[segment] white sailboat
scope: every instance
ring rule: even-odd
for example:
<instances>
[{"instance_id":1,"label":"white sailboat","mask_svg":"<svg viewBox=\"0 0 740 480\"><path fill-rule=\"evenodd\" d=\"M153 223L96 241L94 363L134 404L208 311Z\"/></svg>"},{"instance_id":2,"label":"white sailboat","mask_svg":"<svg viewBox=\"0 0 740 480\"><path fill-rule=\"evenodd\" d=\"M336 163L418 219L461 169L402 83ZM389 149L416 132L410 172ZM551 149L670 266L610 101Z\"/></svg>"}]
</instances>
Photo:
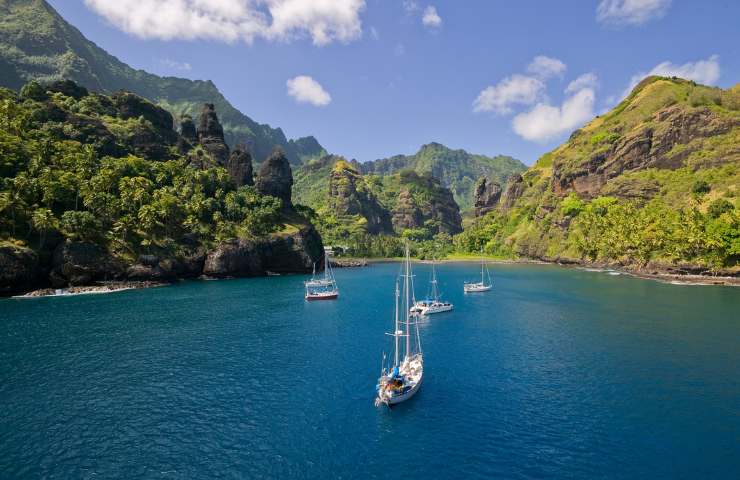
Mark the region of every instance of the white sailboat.
<instances>
[{"instance_id":1,"label":"white sailboat","mask_svg":"<svg viewBox=\"0 0 740 480\"><path fill-rule=\"evenodd\" d=\"M464 293L470 293L485 292L492 289L492 283L490 273L483 257L481 259L481 278L480 282L464 282ZM481 250L481 255L483 253Z\"/></svg>"},{"instance_id":2,"label":"white sailboat","mask_svg":"<svg viewBox=\"0 0 740 480\"><path fill-rule=\"evenodd\" d=\"M410 311L413 294L413 284L408 246L406 248L404 270L400 277L403 278L403 291L399 291L399 280L396 281L395 300L395 313L394 332L387 334L394 337L393 350L393 364L386 368L383 364L376 389L377 394L375 402L376 406L383 404L390 406L404 401L410 398L417 392L421 385L423 377L423 358L418 327L418 314ZM410 341L413 334L415 341Z\"/></svg>"},{"instance_id":3,"label":"white sailboat","mask_svg":"<svg viewBox=\"0 0 740 480\"><path fill-rule=\"evenodd\" d=\"M325 248L324 259L324 273L323 278L316 278L315 262L313 268L313 274L311 280L305 282L305 299L309 301L318 300L326 300L337 299L339 291L331 267L329 259L330 255L330 251Z\"/></svg>"},{"instance_id":4,"label":"white sailboat","mask_svg":"<svg viewBox=\"0 0 740 480\"><path fill-rule=\"evenodd\" d=\"M430 293L427 299L415 302L410 311L426 315L450 311L454 308L452 303L441 300L437 281L435 264L432 262L432 270L430 284Z\"/></svg>"}]
</instances>

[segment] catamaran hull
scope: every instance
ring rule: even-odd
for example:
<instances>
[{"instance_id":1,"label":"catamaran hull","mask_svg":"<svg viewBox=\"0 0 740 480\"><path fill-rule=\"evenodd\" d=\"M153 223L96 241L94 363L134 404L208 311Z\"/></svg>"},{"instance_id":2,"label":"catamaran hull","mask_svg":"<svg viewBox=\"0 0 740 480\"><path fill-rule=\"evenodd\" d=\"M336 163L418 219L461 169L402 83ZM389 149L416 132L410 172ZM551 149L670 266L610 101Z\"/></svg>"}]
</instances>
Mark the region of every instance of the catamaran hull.
<instances>
[{"instance_id":1,"label":"catamaran hull","mask_svg":"<svg viewBox=\"0 0 740 480\"><path fill-rule=\"evenodd\" d=\"M338 293L333 293L335 294L321 295L306 295L305 298L307 301L328 300L334 300L338 298Z\"/></svg>"}]
</instances>

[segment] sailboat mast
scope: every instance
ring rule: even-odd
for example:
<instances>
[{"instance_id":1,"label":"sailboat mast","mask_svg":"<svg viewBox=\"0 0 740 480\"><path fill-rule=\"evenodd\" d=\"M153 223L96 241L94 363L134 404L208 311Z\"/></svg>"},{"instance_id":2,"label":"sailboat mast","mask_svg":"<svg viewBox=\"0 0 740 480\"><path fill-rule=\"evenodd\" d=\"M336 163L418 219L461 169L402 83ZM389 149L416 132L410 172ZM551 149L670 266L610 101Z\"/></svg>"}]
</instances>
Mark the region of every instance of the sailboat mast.
<instances>
[{"instance_id":1,"label":"sailboat mast","mask_svg":"<svg viewBox=\"0 0 740 480\"><path fill-rule=\"evenodd\" d=\"M481 249L481 283L484 284L485 284L484 275L484 264L483 249Z\"/></svg>"},{"instance_id":2,"label":"sailboat mast","mask_svg":"<svg viewBox=\"0 0 740 480\"><path fill-rule=\"evenodd\" d=\"M400 282L396 281L395 296L395 321L394 338L395 342L394 355L394 367L397 367L399 364L399 299L400 295L399 288L399 283Z\"/></svg>"},{"instance_id":3,"label":"sailboat mast","mask_svg":"<svg viewBox=\"0 0 740 480\"><path fill-rule=\"evenodd\" d=\"M410 319L410 294L409 290L410 268L410 257L408 245L406 245L406 261L405 270L406 274L405 276L404 285L406 300L405 310L406 326L406 347L405 351L406 357L410 357L410 325L409 327Z\"/></svg>"}]
</instances>

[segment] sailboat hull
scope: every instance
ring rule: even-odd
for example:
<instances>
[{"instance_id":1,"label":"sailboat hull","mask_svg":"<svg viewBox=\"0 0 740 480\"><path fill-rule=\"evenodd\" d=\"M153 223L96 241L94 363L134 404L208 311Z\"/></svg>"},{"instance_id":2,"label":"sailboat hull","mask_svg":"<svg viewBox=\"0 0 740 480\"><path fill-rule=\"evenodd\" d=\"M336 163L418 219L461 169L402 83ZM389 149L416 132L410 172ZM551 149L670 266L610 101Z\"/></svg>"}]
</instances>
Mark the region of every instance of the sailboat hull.
<instances>
[{"instance_id":1,"label":"sailboat hull","mask_svg":"<svg viewBox=\"0 0 740 480\"><path fill-rule=\"evenodd\" d=\"M330 300L334 300L338 298L338 293L329 293L325 294L308 294L304 297L307 301Z\"/></svg>"},{"instance_id":2,"label":"sailboat hull","mask_svg":"<svg viewBox=\"0 0 740 480\"><path fill-rule=\"evenodd\" d=\"M388 398L386 403L389 405L393 405L401 403L413 397L420 387L423 379L423 375L414 386L406 392L400 395L392 396Z\"/></svg>"},{"instance_id":3,"label":"sailboat hull","mask_svg":"<svg viewBox=\"0 0 740 480\"><path fill-rule=\"evenodd\" d=\"M464 288L464 292L467 293L486 292L491 290L492 289L492 285L465 285Z\"/></svg>"}]
</instances>

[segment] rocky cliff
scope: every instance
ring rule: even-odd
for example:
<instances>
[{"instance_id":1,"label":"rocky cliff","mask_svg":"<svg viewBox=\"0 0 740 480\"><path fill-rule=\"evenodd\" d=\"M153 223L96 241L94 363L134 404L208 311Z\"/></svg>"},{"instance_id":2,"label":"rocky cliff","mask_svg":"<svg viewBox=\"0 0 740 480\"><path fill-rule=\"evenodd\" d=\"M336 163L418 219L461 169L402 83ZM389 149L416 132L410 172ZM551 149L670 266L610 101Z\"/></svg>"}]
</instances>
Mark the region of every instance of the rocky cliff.
<instances>
[{"instance_id":1,"label":"rocky cliff","mask_svg":"<svg viewBox=\"0 0 740 480\"><path fill-rule=\"evenodd\" d=\"M594 119L571 135L568 141L542 157L527 171L510 179L496 207L492 209L483 191L481 201L489 211L460 241L474 252L485 237L489 248L500 253L559 260L623 265L633 268L732 273L737 270L740 257L740 218L737 198L740 172L740 84L726 90L704 86L677 78L647 77L612 111Z\"/></svg>"},{"instance_id":2,"label":"rocky cliff","mask_svg":"<svg viewBox=\"0 0 740 480\"><path fill-rule=\"evenodd\" d=\"M329 186L330 208L335 215L339 217L353 216L358 215L365 219L367 232L371 234L393 234L393 227L388 210L381 206L375 196L366 185L363 177L357 170L344 160L338 160L334 166L329 178Z\"/></svg>"},{"instance_id":3,"label":"rocky cliff","mask_svg":"<svg viewBox=\"0 0 740 480\"><path fill-rule=\"evenodd\" d=\"M279 199L285 209L292 209L292 193L293 179L291 166L284 152L280 149L276 149L260 166L259 176L256 182L256 187L259 192L264 195L269 195Z\"/></svg>"},{"instance_id":4,"label":"rocky cliff","mask_svg":"<svg viewBox=\"0 0 740 480\"><path fill-rule=\"evenodd\" d=\"M481 177L476 184L474 194L474 211L476 218L484 215L495 209L500 199L502 191L501 186L496 182L485 177Z\"/></svg>"},{"instance_id":5,"label":"rocky cliff","mask_svg":"<svg viewBox=\"0 0 740 480\"><path fill-rule=\"evenodd\" d=\"M394 228L399 232L408 229L426 228L433 236L439 233L446 233L452 235L462 232L462 224L459 207L454 199L451 191L441 185L440 181L433 177L425 175L419 175L412 171L404 171L399 174L399 190L398 199L392 210Z\"/></svg>"}]
</instances>

